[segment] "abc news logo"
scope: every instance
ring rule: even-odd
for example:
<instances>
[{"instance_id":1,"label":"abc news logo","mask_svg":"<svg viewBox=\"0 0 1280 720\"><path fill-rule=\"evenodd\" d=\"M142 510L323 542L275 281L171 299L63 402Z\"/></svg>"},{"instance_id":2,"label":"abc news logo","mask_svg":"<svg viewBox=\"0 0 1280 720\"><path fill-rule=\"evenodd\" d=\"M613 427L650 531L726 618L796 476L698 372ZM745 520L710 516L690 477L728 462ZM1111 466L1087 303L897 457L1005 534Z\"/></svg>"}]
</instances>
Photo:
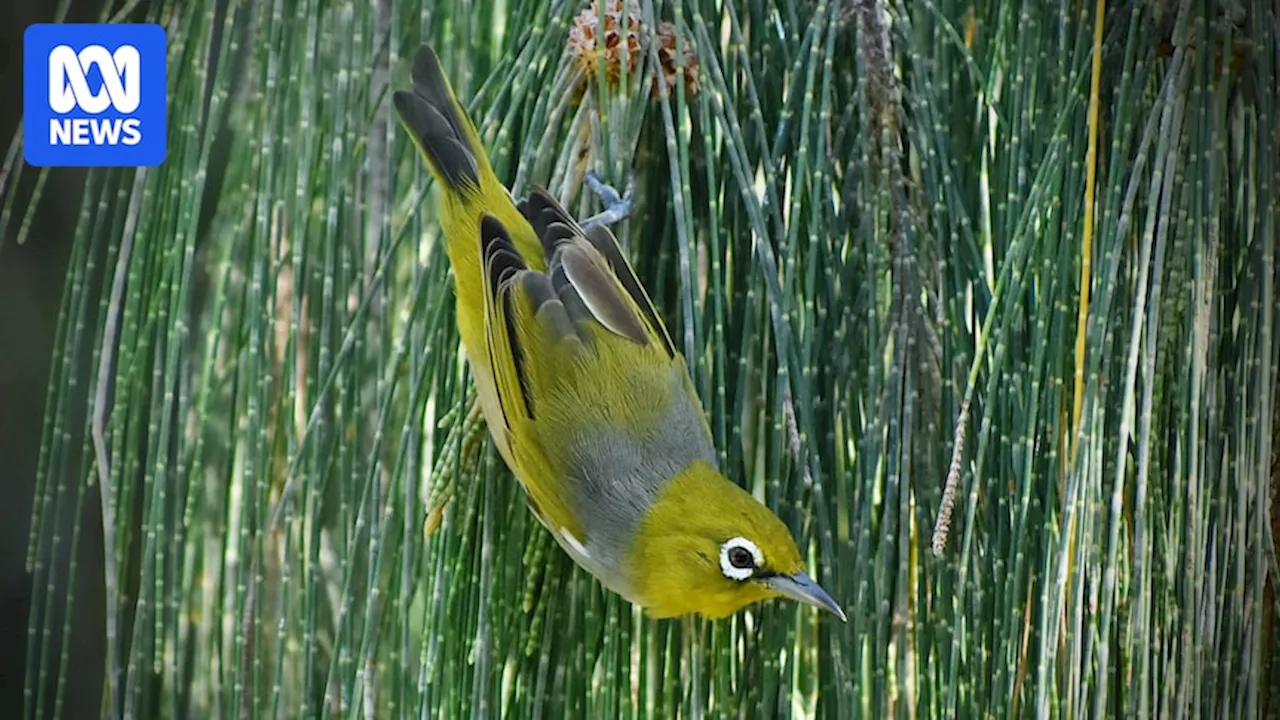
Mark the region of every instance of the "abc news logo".
<instances>
[{"instance_id":1,"label":"abc news logo","mask_svg":"<svg viewBox=\"0 0 1280 720\"><path fill-rule=\"evenodd\" d=\"M25 30L23 51L24 93L23 147L25 160L35 166L57 166L138 167L159 165L166 156L167 130L166 66L167 41L163 28L155 24L36 24Z\"/></svg>"},{"instance_id":2,"label":"abc news logo","mask_svg":"<svg viewBox=\"0 0 1280 720\"><path fill-rule=\"evenodd\" d=\"M141 103L140 53L133 45L122 45L112 53L100 45L89 45L78 52L66 45L58 45L49 54L48 104L54 113L65 115L78 109L84 113L98 115L110 108L123 115L134 113ZM142 139L142 124L139 118L57 117L49 119L50 145L137 145ZM101 76L101 86L96 93L90 90L88 75L91 68L97 68Z\"/></svg>"}]
</instances>

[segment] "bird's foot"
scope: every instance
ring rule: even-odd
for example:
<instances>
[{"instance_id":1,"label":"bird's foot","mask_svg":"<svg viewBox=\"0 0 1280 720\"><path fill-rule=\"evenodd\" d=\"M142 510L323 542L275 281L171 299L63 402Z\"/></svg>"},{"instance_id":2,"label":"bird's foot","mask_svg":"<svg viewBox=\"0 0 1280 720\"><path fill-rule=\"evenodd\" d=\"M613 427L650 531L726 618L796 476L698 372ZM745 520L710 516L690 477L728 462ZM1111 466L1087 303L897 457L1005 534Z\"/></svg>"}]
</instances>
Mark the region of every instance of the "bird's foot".
<instances>
[{"instance_id":1,"label":"bird's foot","mask_svg":"<svg viewBox=\"0 0 1280 720\"><path fill-rule=\"evenodd\" d=\"M589 188L599 197L604 206L604 210L579 223L584 231L596 226L606 226L615 224L629 217L633 211L633 199L635 183L634 173L629 177L624 191L620 196L616 189L602 181L594 170L589 170L586 174L584 179Z\"/></svg>"}]
</instances>

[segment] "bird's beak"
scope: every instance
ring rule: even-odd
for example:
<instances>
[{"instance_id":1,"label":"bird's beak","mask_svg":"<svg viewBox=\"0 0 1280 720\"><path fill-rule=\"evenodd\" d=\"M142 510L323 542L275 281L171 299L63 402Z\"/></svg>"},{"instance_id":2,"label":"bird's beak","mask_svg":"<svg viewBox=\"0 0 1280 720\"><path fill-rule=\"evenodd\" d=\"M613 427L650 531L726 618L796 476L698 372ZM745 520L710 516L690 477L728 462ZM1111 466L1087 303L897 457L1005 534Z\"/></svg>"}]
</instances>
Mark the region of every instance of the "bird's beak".
<instances>
[{"instance_id":1,"label":"bird's beak","mask_svg":"<svg viewBox=\"0 0 1280 720\"><path fill-rule=\"evenodd\" d=\"M774 575L762 581L774 591L787 598L830 612L840 618L842 622L847 622L846 614L841 608L820 585L801 570L791 575Z\"/></svg>"}]
</instances>

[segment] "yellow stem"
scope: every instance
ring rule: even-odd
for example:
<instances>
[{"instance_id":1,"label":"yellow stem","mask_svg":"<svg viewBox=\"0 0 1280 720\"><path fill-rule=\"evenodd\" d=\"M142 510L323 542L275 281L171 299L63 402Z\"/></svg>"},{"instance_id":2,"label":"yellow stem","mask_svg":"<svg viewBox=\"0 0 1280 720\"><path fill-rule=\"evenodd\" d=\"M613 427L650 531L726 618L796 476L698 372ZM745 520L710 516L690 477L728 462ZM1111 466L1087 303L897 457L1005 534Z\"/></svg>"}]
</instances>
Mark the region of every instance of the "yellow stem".
<instances>
[{"instance_id":1,"label":"yellow stem","mask_svg":"<svg viewBox=\"0 0 1280 720\"><path fill-rule=\"evenodd\" d=\"M1094 214L1100 84L1102 61L1102 43L1106 0L1097 0L1093 49L1091 87L1088 115L1089 144L1086 160L1086 179L1081 260L1080 291L1076 345L1072 426L1071 463L1075 461L1080 426L1084 387L1084 368L1086 333L1090 294L1091 264L1091 250L1094 227Z\"/></svg>"},{"instance_id":2,"label":"yellow stem","mask_svg":"<svg viewBox=\"0 0 1280 720\"><path fill-rule=\"evenodd\" d=\"M1097 0L1096 7L1088 122L1089 144L1086 159L1086 180L1081 258L1080 295L1076 342L1073 409L1070 444L1070 466L1074 468L1078 447L1084 388L1084 369L1086 334L1090 294L1091 254L1094 226L1094 212L1100 84L1102 57L1102 45L1106 0ZM1076 514L1071 512L1067 530L1068 544L1067 566L1068 580L1065 590L1070 593L1070 574L1073 563L1075 546ZM1076 709L1068 697L1064 717L1074 717ZM1060 498L1065 491L1066 473L1062 473Z\"/></svg>"}]
</instances>

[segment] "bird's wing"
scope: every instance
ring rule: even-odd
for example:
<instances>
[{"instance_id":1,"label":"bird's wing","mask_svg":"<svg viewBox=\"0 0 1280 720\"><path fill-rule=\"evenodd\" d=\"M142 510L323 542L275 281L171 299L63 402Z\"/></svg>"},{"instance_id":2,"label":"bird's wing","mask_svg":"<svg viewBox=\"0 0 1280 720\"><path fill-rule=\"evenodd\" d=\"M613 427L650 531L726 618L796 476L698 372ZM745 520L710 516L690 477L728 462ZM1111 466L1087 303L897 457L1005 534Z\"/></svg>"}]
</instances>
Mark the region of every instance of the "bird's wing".
<instances>
[{"instance_id":1,"label":"bird's wing","mask_svg":"<svg viewBox=\"0 0 1280 720\"><path fill-rule=\"evenodd\" d=\"M611 331L642 344L655 341L672 360L677 354L667 331L647 294L611 232L603 225L584 232L559 203L545 190L536 187L527 199L517 204L518 208L529 221L543 245L544 253L553 276L557 264L565 266L570 282L592 311L593 316ZM593 262L589 266L584 262L589 256ZM598 257L588 251L588 247L594 250Z\"/></svg>"},{"instance_id":2,"label":"bird's wing","mask_svg":"<svg viewBox=\"0 0 1280 720\"><path fill-rule=\"evenodd\" d=\"M585 543L589 525L604 513L643 508L665 480L696 459L715 460L709 429L695 394L682 356L676 352L659 317L608 230L583 232L546 193L536 192L521 208L534 226L549 257L547 273L529 269L512 244L506 228L491 216L481 221L482 255L484 259L486 339L502 413L510 432L512 454L536 513L554 530L566 529Z\"/></svg>"},{"instance_id":3,"label":"bird's wing","mask_svg":"<svg viewBox=\"0 0 1280 720\"><path fill-rule=\"evenodd\" d=\"M546 338L557 337L562 330L555 323L568 322L551 310L538 311L548 302L549 283L543 273L530 269L517 251L507 230L494 216L485 214L480 221L480 237L484 291L484 322L485 344L515 474L523 485L535 515L554 532L583 536L583 531L562 484L561 473L548 457L544 446L538 439L535 419L539 409L537 381L541 376L535 364L550 360L545 355Z\"/></svg>"}]
</instances>

